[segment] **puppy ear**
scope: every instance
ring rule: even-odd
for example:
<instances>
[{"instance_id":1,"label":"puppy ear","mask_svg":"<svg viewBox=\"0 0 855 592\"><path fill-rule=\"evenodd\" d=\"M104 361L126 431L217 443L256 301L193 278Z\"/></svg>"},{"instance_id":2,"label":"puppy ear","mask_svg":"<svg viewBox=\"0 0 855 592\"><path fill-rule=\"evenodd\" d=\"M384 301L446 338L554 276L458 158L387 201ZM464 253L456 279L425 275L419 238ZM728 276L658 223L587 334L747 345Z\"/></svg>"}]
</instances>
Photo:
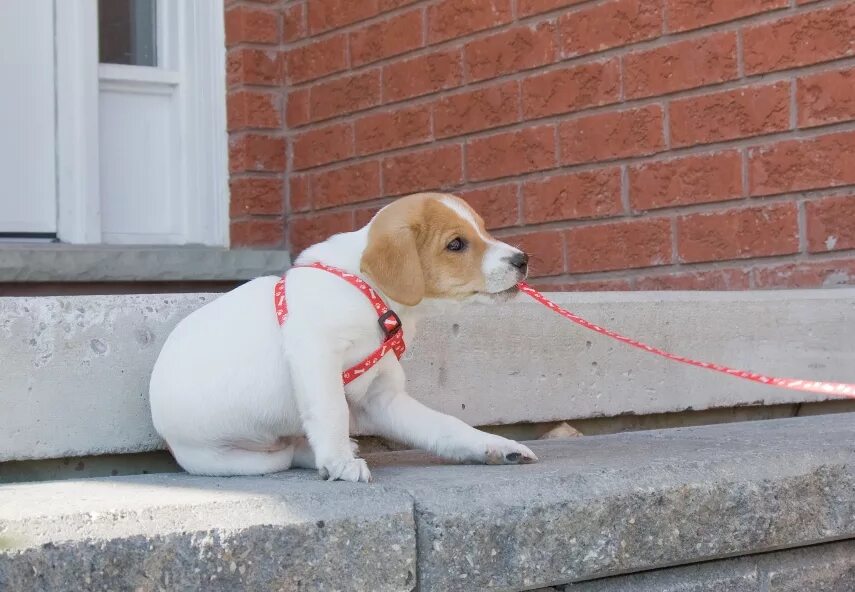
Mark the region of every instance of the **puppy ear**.
<instances>
[{"instance_id":1,"label":"puppy ear","mask_svg":"<svg viewBox=\"0 0 855 592\"><path fill-rule=\"evenodd\" d=\"M380 211L372 222L368 234L368 243L360 262L361 271L369 276L388 297L405 305L414 306L423 299L425 291L423 272L417 246L415 224L401 216L394 204Z\"/></svg>"}]
</instances>

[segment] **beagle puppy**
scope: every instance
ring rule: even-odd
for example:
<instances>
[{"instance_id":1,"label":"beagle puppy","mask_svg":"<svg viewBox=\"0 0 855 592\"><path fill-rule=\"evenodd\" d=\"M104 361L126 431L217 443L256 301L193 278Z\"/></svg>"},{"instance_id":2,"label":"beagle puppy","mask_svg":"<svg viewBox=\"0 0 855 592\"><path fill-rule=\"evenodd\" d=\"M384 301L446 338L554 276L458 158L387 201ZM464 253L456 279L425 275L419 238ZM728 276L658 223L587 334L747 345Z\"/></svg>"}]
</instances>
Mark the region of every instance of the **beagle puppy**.
<instances>
[{"instance_id":1,"label":"beagle puppy","mask_svg":"<svg viewBox=\"0 0 855 592\"><path fill-rule=\"evenodd\" d=\"M261 277L247 283L196 310L177 325L167 339L153 369L150 384L150 400L153 423L181 467L190 473L205 475L259 475L299 467L317 469L324 479L368 482L371 472L350 439L350 431L386 437L452 460L494 464L531 463L538 459L525 445L474 429L457 418L431 410L407 394L404 369L392 351L345 386L341 373L368 357L384 340L373 303L343 278L309 265L319 263L360 277L400 317L406 341L413 340L417 316L429 300L462 301L481 294L495 300L511 297L527 271L527 255L489 235L480 216L461 199L448 194L422 193L401 198L381 209L365 227L353 232L338 234L303 251L287 274L287 321L280 327L274 308L274 292L280 277Z\"/></svg>"}]
</instances>

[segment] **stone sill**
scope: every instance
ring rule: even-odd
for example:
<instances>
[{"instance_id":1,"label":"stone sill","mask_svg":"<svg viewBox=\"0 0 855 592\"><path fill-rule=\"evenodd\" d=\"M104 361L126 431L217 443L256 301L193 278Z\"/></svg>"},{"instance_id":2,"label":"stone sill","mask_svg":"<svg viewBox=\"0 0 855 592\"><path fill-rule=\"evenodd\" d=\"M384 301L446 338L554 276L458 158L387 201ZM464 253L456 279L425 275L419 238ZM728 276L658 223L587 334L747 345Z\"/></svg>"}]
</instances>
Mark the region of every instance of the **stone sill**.
<instances>
[{"instance_id":1,"label":"stone sill","mask_svg":"<svg viewBox=\"0 0 855 592\"><path fill-rule=\"evenodd\" d=\"M241 281L264 275L279 275L290 266L290 254L284 250L270 250L230 249L201 246L164 246L86 245L11 243L0 243L0 283L24 282L127 282L200 281Z\"/></svg>"}]
</instances>

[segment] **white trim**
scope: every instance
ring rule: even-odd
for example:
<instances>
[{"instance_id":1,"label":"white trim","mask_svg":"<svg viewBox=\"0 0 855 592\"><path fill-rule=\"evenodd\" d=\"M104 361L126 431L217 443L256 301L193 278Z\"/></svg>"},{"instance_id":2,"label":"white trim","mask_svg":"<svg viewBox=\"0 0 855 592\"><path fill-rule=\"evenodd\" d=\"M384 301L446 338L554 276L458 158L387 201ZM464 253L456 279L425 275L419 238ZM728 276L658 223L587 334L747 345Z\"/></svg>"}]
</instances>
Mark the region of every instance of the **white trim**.
<instances>
[{"instance_id":1,"label":"white trim","mask_svg":"<svg viewBox=\"0 0 855 592\"><path fill-rule=\"evenodd\" d=\"M99 181L98 116L98 61L97 0L55 0L57 126L56 130L58 238L68 243L101 243L101 229Z\"/></svg>"},{"instance_id":2,"label":"white trim","mask_svg":"<svg viewBox=\"0 0 855 592\"><path fill-rule=\"evenodd\" d=\"M119 238L110 233L102 233L101 214L99 140L99 99L101 90L148 94L174 94L178 102L176 134L180 139L176 146L177 194L182 197L183 207L178 234L163 233L161 239L168 242L229 246L228 138L226 124L225 41L223 0L158 0L157 13L158 32L157 67L99 64L97 0L53 0L56 8L57 116L57 163L58 235L61 241L72 243L98 243ZM128 234L121 242L135 240Z\"/></svg>"},{"instance_id":3,"label":"white trim","mask_svg":"<svg viewBox=\"0 0 855 592\"><path fill-rule=\"evenodd\" d=\"M120 82L149 83L169 85L177 85L181 83L182 79L180 72L153 67L115 64L103 64L98 64L98 77L101 83L108 82Z\"/></svg>"},{"instance_id":4,"label":"white trim","mask_svg":"<svg viewBox=\"0 0 855 592\"><path fill-rule=\"evenodd\" d=\"M184 162L184 184L180 189L188 197L184 224L187 243L229 246L229 199L228 140L226 110L226 85L224 5L222 0L182 0L177 22L179 26L179 61L186 83L179 86L184 144L180 152Z\"/></svg>"}]
</instances>

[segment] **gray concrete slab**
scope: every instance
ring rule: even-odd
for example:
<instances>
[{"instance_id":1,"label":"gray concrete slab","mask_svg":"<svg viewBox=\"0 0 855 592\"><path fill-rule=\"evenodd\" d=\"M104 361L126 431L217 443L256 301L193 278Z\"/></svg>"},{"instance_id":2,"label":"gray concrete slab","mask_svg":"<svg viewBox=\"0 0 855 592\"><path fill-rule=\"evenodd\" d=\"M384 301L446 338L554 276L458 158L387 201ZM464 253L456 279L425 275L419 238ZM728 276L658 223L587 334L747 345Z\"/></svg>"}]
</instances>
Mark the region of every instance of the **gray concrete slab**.
<instances>
[{"instance_id":1,"label":"gray concrete slab","mask_svg":"<svg viewBox=\"0 0 855 592\"><path fill-rule=\"evenodd\" d=\"M557 588L555 592L852 592L855 588L855 539L802 548L716 561L607 578L573 584Z\"/></svg>"},{"instance_id":2,"label":"gray concrete slab","mask_svg":"<svg viewBox=\"0 0 855 592\"><path fill-rule=\"evenodd\" d=\"M408 495L353 484L320 482L312 471L296 471L283 475L260 478L214 479L174 474L0 486L0 590L202 590L206 591L263 590L411 590L415 581L415 548L412 503Z\"/></svg>"},{"instance_id":3,"label":"gray concrete slab","mask_svg":"<svg viewBox=\"0 0 855 592\"><path fill-rule=\"evenodd\" d=\"M495 425L635 414L639 415L743 406L820 401L822 396L785 391L662 360L572 325L534 302L524 299L503 305L475 305L428 314L405 358L410 392L427 404L476 425ZM0 298L0 429L0 461L147 451L162 446L152 427L147 406L147 381L156 356L168 333L182 317L216 296L201 294L27 298ZM554 294L556 300L591 320L685 355L784 376L855 382L855 340L851 339L855 314L855 289L784 292L572 294Z\"/></svg>"},{"instance_id":4,"label":"gray concrete slab","mask_svg":"<svg viewBox=\"0 0 855 592\"><path fill-rule=\"evenodd\" d=\"M415 500L419 555L419 583L423 590L520 590L623 573L855 537L855 414L689 428L531 443L542 462L533 465L492 467L424 466L415 453L391 453L383 456L384 468L371 468L378 481L409 492Z\"/></svg>"},{"instance_id":5,"label":"gray concrete slab","mask_svg":"<svg viewBox=\"0 0 855 592\"><path fill-rule=\"evenodd\" d=\"M5 243L0 246L0 282L73 282L247 280L262 275L283 273L290 265L290 254L283 250L226 249L218 247L192 246L69 245L60 243L40 244L29 243L23 244Z\"/></svg>"},{"instance_id":6,"label":"gray concrete slab","mask_svg":"<svg viewBox=\"0 0 855 592\"><path fill-rule=\"evenodd\" d=\"M83 582L94 588L154 590L172 581L174 589L258 589L276 582L321 582L330 589L410 589L417 583L420 590L523 590L855 537L855 414L836 415L535 442L531 443L542 462L524 466L450 465L417 453L386 453L368 456L376 482L365 485L320 482L312 471L293 471L269 477L220 479L172 475L129 477L0 486L0 584L21 591L62 589L63 582ZM835 564L827 569L829 582L846 581L847 570ZM780 582L809 577L810 565L802 562L802 572L776 576ZM363 583L383 580L389 587L364 587Z\"/></svg>"}]
</instances>

